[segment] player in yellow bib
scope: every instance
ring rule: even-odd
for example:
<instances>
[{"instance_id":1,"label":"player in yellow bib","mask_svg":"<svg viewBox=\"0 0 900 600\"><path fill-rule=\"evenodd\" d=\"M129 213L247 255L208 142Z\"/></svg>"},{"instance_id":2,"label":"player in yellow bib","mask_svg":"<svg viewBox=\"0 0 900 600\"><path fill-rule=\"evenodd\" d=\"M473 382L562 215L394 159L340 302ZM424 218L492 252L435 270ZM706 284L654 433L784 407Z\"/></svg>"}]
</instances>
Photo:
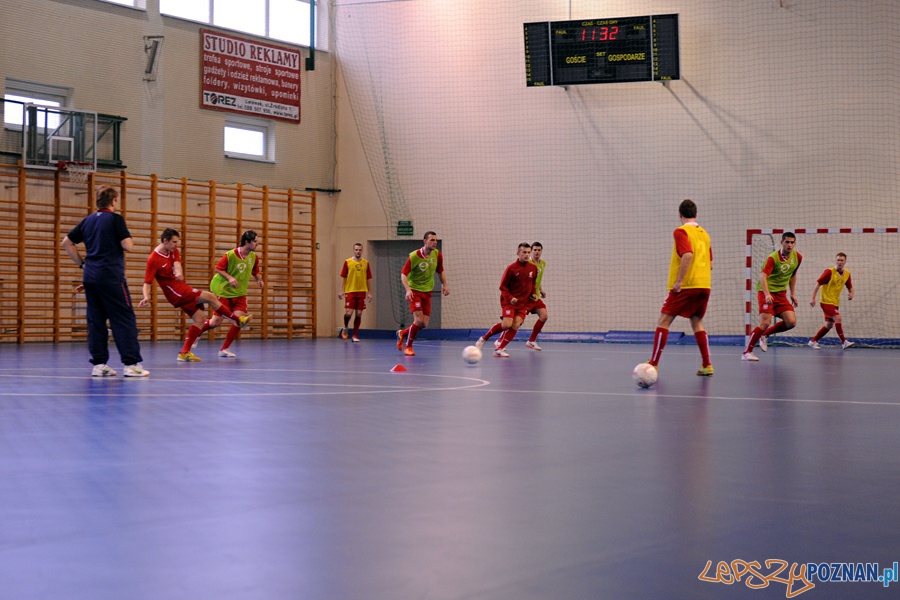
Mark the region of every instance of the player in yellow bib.
<instances>
[{"instance_id":1,"label":"player in yellow bib","mask_svg":"<svg viewBox=\"0 0 900 600\"><path fill-rule=\"evenodd\" d=\"M437 249L438 239L435 232L427 231L423 239L423 247L411 253L401 271L401 282L405 290L405 296L415 320L407 329L398 330L397 335L398 339L397 348L408 356L414 356L413 343L418 332L427 327L431 312L431 297L434 284L434 275L438 274L442 283L442 295L447 296L450 292L443 266L442 255Z\"/></svg>"},{"instance_id":2,"label":"player in yellow bib","mask_svg":"<svg viewBox=\"0 0 900 600\"><path fill-rule=\"evenodd\" d=\"M362 257L363 247L360 242L353 245L353 256L345 260L340 275L342 282L342 290L337 296L345 301L344 325L341 331L341 338L347 339L350 318L355 311L354 326L352 336L352 342L359 342L358 336L362 311L366 309L366 302L370 302L372 297L369 288L369 281L372 277L370 265L368 261Z\"/></svg>"},{"instance_id":3,"label":"player in yellow bib","mask_svg":"<svg viewBox=\"0 0 900 600\"><path fill-rule=\"evenodd\" d=\"M541 259L543 248L541 242L533 242L532 247L531 261L537 268L537 276L535 280L536 299L532 307L530 312L538 316L529 339L526 343L526 347L540 352L542 349L537 342L537 338L540 332L548 320L548 311L543 299L547 296L542 286L542 279L546 266L546 261Z\"/></svg>"},{"instance_id":4,"label":"player in yellow bib","mask_svg":"<svg viewBox=\"0 0 900 600\"><path fill-rule=\"evenodd\" d=\"M744 361L757 361L760 359L752 352L758 341L762 352L767 351L767 338L772 334L789 330L796 326L796 315L794 309L799 304L795 295L796 273L802 262L802 255L795 250L796 236L793 232L785 232L782 236L780 249L769 255L761 270L760 279L757 285L757 302L759 307L760 319L759 325L752 331L747 347L742 355ZM778 323L770 326L775 316L781 319ZM790 294L788 299L788 289Z\"/></svg>"},{"instance_id":5,"label":"player in yellow bib","mask_svg":"<svg viewBox=\"0 0 900 600\"><path fill-rule=\"evenodd\" d=\"M649 364L657 368L668 337L669 327L677 316L689 318L702 359L701 369L696 372L697 376L712 376L714 371L710 358L708 336L702 321L706 311L711 290L711 274L713 266L713 256L709 234L696 222L697 206L691 199L681 201L678 211L682 225L673 231L674 241L670 264L668 283L669 293L662 306L654 336L653 348Z\"/></svg>"},{"instance_id":6,"label":"player in yellow bib","mask_svg":"<svg viewBox=\"0 0 900 600\"><path fill-rule=\"evenodd\" d=\"M845 286L848 290L848 300L852 300L854 296L854 290L849 269L845 268L847 257L845 253L839 252L835 258L835 267L827 268L818 279L813 291L810 306L815 306L816 298L821 286L821 300L820 305L824 314L825 324L807 344L814 349L820 349L818 342L824 336L834 327L841 341L842 348L846 349L856 345L851 341L847 340L844 334L839 307L841 293Z\"/></svg>"},{"instance_id":7,"label":"player in yellow bib","mask_svg":"<svg viewBox=\"0 0 900 600\"><path fill-rule=\"evenodd\" d=\"M239 247L228 251L219 261L216 266L216 272L210 283L210 290L237 316L247 315L247 291L251 276L260 288L265 285L260 275L259 257L255 252L260 244L256 231L248 230L242 234ZM222 358L234 358L237 356L228 349L237 338L241 328L232 325L227 334L218 354ZM217 313L209 320L207 329L216 327L223 319Z\"/></svg>"}]
</instances>

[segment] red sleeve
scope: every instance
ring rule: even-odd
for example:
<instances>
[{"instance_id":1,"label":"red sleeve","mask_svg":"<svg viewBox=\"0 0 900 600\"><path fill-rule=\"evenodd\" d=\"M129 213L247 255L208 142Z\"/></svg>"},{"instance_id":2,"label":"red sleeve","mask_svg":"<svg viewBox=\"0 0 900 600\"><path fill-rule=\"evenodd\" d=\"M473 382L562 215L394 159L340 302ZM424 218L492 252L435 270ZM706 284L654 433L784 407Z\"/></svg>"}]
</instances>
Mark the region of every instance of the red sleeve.
<instances>
[{"instance_id":1,"label":"red sleeve","mask_svg":"<svg viewBox=\"0 0 900 600\"><path fill-rule=\"evenodd\" d=\"M796 253L797 255L798 267L797 267L799 270L799 266L801 265L803 259L802 255L798 252ZM796 271L795 272L796 274Z\"/></svg>"},{"instance_id":2,"label":"red sleeve","mask_svg":"<svg viewBox=\"0 0 900 600\"><path fill-rule=\"evenodd\" d=\"M402 274L407 275L411 272L411 262L409 258L407 258L407 260L401 271Z\"/></svg>"},{"instance_id":3,"label":"red sleeve","mask_svg":"<svg viewBox=\"0 0 900 600\"><path fill-rule=\"evenodd\" d=\"M371 279L372 277L371 269L371 265L369 264L367 264L367 279Z\"/></svg>"},{"instance_id":4,"label":"red sleeve","mask_svg":"<svg viewBox=\"0 0 900 600\"><path fill-rule=\"evenodd\" d=\"M503 301L509 297L510 295L507 282L511 266L508 266L505 270L501 279L499 288L501 292L501 301Z\"/></svg>"},{"instance_id":5,"label":"red sleeve","mask_svg":"<svg viewBox=\"0 0 900 600\"><path fill-rule=\"evenodd\" d=\"M223 255L216 265L216 270L227 271L228 263L228 258L227 254Z\"/></svg>"},{"instance_id":6,"label":"red sleeve","mask_svg":"<svg viewBox=\"0 0 900 600\"><path fill-rule=\"evenodd\" d=\"M254 277L259 275L260 263L259 255L255 255L255 261L251 273Z\"/></svg>"},{"instance_id":7,"label":"red sleeve","mask_svg":"<svg viewBox=\"0 0 900 600\"><path fill-rule=\"evenodd\" d=\"M852 276L849 274L846 282L845 285L848 288L846 289L852 290Z\"/></svg>"},{"instance_id":8,"label":"red sleeve","mask_svg":"<svg viewBox=\"0 0 900 600\"><path fill-rule=\"evenodd\" d=\"M347 260L344 261L339 277L343 278L347 277L349 272L348 269L348 264Z\"/></svg>"},{"instance_id":9,"label":"red sleeve","mask_svg":"<svg viewBox=\"0 0 900 600\"><path fill-rule=\"evenodd\" d=\"M145 270L144 283L152 283L158 269L157 265L156 265L154 260L155 252L154 252L148 257Z\"/></svg>"},{"instance_id":10,"label":"red sleeve","mask_svg":"<svg viewBox=\"0 0 900 600\"><path fill-rule=\"evenodd\" d=\"M681 256L686 253L691 253L693 252L688 235L682 228L677 228L674 232L675 245L678 256Z\"/></svg>"},{"instance_id":11,"label":"red sleeve","mask_svg":"<svg viewBox=\"0 0 900 600\"><path fill-rule=\"evenodd\" d=\"M832 273L831 269L826 269L821 276L817 280L817 284L822 285L826 284L831 280Z\"/></svg>"},{"instance_id":12,"label":"red sleeve","mask_svg":"<svg viewBox=\"0 0 900 600\"><path fill-rule=\"evenodd\" d=\"M436 274L437 273L442 273L443 271L443 263L442 258L443 254L439 252L437 258Z\"/></svg>"},{"instance_id":13,"label":"red sleeve","mask_svg":"<svg viewBox=\"0 0 900 600\"><path fill-rule=\"evenodd\" d=\"M173 249L173 262L181 262L181 257L178 248Z\"/></svg>"},{"instance_id":14,"label":"red sleeve","mask_svg":"<svg viewBox=\"0 0 900 600\"><path fill-rule=\"evenodd\" d=\"M771 275L774 270L775 264L773 257L769 256L766 261L761 271L767 275Z\"/></svg>"}]
</instances>

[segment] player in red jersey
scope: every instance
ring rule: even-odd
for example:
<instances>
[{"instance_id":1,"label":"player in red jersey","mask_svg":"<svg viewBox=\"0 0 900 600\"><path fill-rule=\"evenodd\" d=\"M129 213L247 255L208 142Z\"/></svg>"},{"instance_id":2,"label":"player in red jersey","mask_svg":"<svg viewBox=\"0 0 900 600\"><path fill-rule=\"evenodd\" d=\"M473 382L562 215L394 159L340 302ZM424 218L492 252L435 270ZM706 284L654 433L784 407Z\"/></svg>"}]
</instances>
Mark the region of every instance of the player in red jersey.
<instances>
[{"instance_id":1,"label":"player in red jersey","mask_svg":"<svg viewBox=\"0 0 900 600\"><path fill-rule=\"evenodd\" d=\"M713 266L713 256L709 234L696 222L697 206L691 199L685 199L679 206L679 215L682 225L673 231L674 242L668 281L668 295L662 306L655 334L650 364L657 368L667 340L670 325L678 315L689 319L701 356L702 364L696 375L701 376L712 376L714 372L709 353L708 336L702 321L706 311L711 289L711 274Z\"/></svg>"},{"instance_id":2,"label":"player in red jersey","mask_svg":"<svg viewBox=\"0 0 900 600\"><path fill-rule=\"evenodd\" d=\"M495 357L510 357L505 348L513 339L526 316L530 312L537 297L535 289L535 284L538 273L538 267L530 261L531 253L531 245L526 242L518 244L517 255L517 261L509 265L504 272L499 288L501 292L500 302L501 306L501 322L495 324L492 328L476 341L476 347L481 348L487 340L498 333L503 332L495 346Z\"/></svg>"},{"instance_id":3,"label":"player in red jersey","mask_svg":"<svg viewBox=\"0 0 900 600\"><path fill-rule=\"evenodd\" d=\"M818 279L813 291L810 306L815 306L816 297L821 286L821 300L820 305L824 314L825 324L807 344L814 349L821 349L818 340L825 336L832 327L836 330L844 349L854 346L854 342L847 340L844 334L839 308L840 294L845 286L848 290L848 300L854 300L854 290L849 269L845 269L847 257L845 253L839 252L835 258L835 267L826 269Z\"/></svg>"},{"instance_id":4,"label":"player in red jersey","mask_svg":"<svg viewBox=\"0 0 900 600\"><path fill-rule=\"evenodd\" d=\"M150 295L152 282L155 277L167 300L172 306L182 309L193 321L182 348L176 359L180 362L203 362L191 352L191 346L201 334L205 319L205 315L202 306L208 303L216 313L235 322L241 329L251 320L249 315L237 317L210 292L194 289L185 283L178 248L180 234L174 229L166 228L161 235L161 242L148 257L142 291L144 295L138 307L146 307L151 304Z\"/></svg>"}]
</instances>

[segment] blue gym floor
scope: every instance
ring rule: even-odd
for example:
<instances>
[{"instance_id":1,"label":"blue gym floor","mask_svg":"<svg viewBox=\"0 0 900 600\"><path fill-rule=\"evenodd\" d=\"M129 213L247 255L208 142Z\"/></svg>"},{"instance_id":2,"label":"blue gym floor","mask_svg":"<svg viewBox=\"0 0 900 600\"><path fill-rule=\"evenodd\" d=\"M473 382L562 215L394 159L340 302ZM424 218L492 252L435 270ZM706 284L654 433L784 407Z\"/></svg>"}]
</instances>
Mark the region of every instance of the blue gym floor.
<instances>
[{"instance_id":1,"label":"blue gym floor","mask_svg":"<svg viewBox=\"0 0 900 600\"><path fill-rule=\"evenodd\" d=\"M718 562L758 561L763 575L795 563L878 563L882 570L900 559L900 400L897 350L774 347L756 363L741 362L739 346L713 347L714 378L695 377L700 360L695 345L671 346L664 352L658 385L642 391L631 382L631 367L649 357L649 345L546 343L540 353L513 342L508 360L490 356L469 367L459 357L465 342L419 341L415 358L402 357L392 341L366 339L362 340L238 341L234 360L216 358L218 344L200 343L201 364L175 363L178 343L143 344L148 379L124 379L113 347L115 379L92 378L85 344L0 346L0 599L180 599L491 600L784 598L788 585L744 576L739 583L714 582ZM897 598L900 584L822 582L801 598Z\"/></svg>"}]
</instances>

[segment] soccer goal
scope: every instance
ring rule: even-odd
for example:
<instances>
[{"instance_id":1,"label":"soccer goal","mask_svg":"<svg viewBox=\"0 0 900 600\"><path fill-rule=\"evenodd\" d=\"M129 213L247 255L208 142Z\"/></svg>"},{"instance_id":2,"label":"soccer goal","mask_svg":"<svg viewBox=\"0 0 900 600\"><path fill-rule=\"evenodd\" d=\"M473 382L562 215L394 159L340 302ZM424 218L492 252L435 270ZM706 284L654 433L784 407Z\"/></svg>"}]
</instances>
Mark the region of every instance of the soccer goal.
<instances>
[{"instance_id":1,"label":"soccer goal","mask_svg":"<svg viewBox=\"0 0 900 600\"><path fill-rule=\"evenodd\" d=\"M793 231L797 237L796 251L803 257L797 276L795 292L799 305L796 309L797 327L777 335L770 343L805 345L824 323L817 297L814 307L809 305L816 282L825 269L834 266L835 254L845 252L855 293L854 300L848 301L846 289L841 295L840 308L845 335L859 346L900 347L900 236L897 227L877 228L817 228L799 227L794 229L747 229L746 237L745 343L758 322L757 285L761 268L769 255L780 248L781 236L786 231ZM839 341L833 330L818 343L824 345L837 345Z\"/></svg>"}]
</instances>

